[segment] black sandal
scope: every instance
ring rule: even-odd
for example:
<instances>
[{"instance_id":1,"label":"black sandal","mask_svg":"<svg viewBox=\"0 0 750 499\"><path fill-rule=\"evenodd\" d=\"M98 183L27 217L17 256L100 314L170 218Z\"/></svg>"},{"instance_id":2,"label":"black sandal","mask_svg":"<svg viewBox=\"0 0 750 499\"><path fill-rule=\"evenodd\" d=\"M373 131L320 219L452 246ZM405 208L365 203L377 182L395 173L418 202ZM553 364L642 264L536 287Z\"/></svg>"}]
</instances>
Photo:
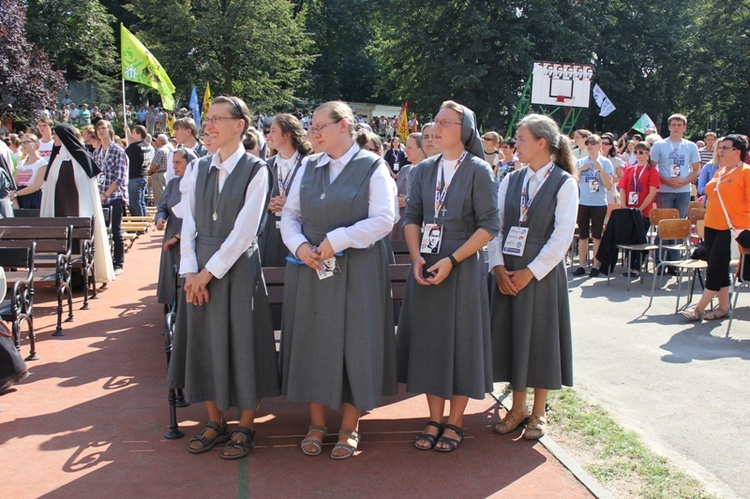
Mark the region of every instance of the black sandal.
<instances>
[{"instance_id":1,"label":"black sandal","mask_svg":"<svg viewBox=\"0 0 750 499\"><path fill-rule=\"evenodd\" d=\"M448 448L442 448L435 446L433 450L440 452L451 452L457 449L459 445L464 439L464 434L463 429L447 423L443 425L444 430L451 430L456 433L459 438L458 439L447 437L444 433L438 438L436 443L444 443L448 445Z\"/></svg>"},{"instance_id":2,"label":"black sandal","mask_svg":"<svg viewBox=\"0 0 750 499\"><path fill-rule=\"evenodd\" d=\"M435 446L439 437L442 435L443 429L443 424L439 423L435 421L428 421L424 427L432 426L438 429L438 434L434 435L427 433L422 433L416 436L415 439L414 445L417 449L422 450L432 450ZM420 441L427 441L430 445L427 447L423 447L416 444Z\"/></svg>"},{"instance_id":3,"label":"black sandal","mask_svg":"<svg viewBox=\"0 0 750 499\"><path fill-rule=\"evenodd\" d=\"M198 454L206 452L212 449L215 445L223 443L229 440L228 427L226 423L219 425L213 421L209 421L201 433L192 438L188 442L188 451L194 454ZM214 430L217 434L211 441L204 435L208 429ZM197 442L202 446L198 448L193 448L190 446L193 442Z\"/></svg>"},{"instance_id":4,"label":"black sandal","mask_svg":"<svg viewBox=\"0 0 750 499\"><path fill-rule=\"evenodd\" d=\"M232 439L228 441L221 454L221 459L233 460L240 459L246 456L255 444L255 430L240 426L237 426L231 433L231 437L236 433L240 433L244 435L244 439L240 440ZM238 454L226 454L229 449L238 449L242 452Z\"/></svg>"}]
</instances>

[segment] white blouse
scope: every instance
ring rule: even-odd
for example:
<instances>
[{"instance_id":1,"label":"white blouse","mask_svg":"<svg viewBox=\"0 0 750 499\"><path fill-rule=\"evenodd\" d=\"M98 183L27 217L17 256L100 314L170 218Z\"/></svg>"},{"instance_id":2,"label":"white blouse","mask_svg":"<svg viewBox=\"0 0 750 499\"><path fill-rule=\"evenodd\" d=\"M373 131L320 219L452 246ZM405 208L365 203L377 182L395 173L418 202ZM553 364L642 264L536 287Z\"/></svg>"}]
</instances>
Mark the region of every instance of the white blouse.
<instances>
[{"instance_id":1,"label":"white blouse","mask_svg":"<svg viewBox=\"0 0 750 499\"><path fill-rule=\"evenodd\" d=\"M368 217L348 227L340 227L327 233L327 237L335 254L350 248L367 248L390 233L397 218L397 190L396 185L385 162L383 162L370 177L369 186L369 200ZM297 249L308 241L302 232L302 216L300 204L300 184L308 164L306 156L296 175L282 212L280 227L283 241L292 254L296 255ZM359 144L355 143L340 159L332 159L324 153L315 168L318 168L330 163L329 171L331 184L360 149Z\"/></svg>"},{"instance_id":2,"label":"white blouse","mask_svg":"<svg viewBox=\"0 0 750 499\"><path fill-rule=\"evenodd\" d=\"M249 249L257 234L265 209L265 200L269 184L268 168L262 168L250 182L246 190L245 203L238 215L232 230L227 238L206 264L205 268L216 278L221 278L227 273L242 254ZM195 240L197 236L195 217L195 191L199 168L193 168L182 182L187 184L181 203L181 215L183 219L180 248L181 252L180 275L199 272L195 249ZM219 169L219 192L221 192L228 176L232 173L245 151L241 143L237 150L222 163L218 152L213 155L209 169L215 168Z\"/></svg>"},{"instance_id":3,"label":"white blouse","mask_svg":"<svg viewBox=\"0 0 750 499\"><path fill-rule=\"evenodd\" d=\"M557 204L555 210L554 230L550 237L534 260L528 264L529 270L533 273L537 280L541 280L564 258L573 238L576 222L578 207L578 187L574 178L569 176L563 184L557 194ZM499 235L488 243L489 261L491 271L494 273L494 268L499 265L504 265L504 259L502 251L505 200L510 176L505 176L501 182L498 191L500 230ZM530 193L536 193L547 179L546 166L535 172L529 167L524 170L529 183L528 188Z\"/></svg>"}]
</instances>

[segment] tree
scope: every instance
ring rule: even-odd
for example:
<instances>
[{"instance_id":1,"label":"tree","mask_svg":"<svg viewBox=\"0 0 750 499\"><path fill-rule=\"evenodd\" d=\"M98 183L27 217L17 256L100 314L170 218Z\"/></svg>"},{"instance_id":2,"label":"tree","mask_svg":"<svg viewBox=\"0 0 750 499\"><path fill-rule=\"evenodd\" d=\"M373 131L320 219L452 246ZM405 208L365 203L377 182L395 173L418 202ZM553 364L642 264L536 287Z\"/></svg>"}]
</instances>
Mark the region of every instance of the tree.
<instances>
[{"instance_id":1,"label":"tree","mask_svg":"<svg viewBox=\"0 0 750 499\"><path fill-rule=\"evenodd\" d=\"M193 85L202 86L207 81L223 93L239 95L264 110L291 104L301 83L304 71L311 61L310 44L303 31L303 19L293 16L293 4L287 0L167 0L158 4L148 0L133 0L131 11L141 19L134 27L139 38L160 61L178 88L182 88L186 96Z\"/></svg>"},{"instance_id":2,"label":"tree","mask_svg":"<svg viewBox=\"0 0 750 499\"><path fill-rule=\"evenodd\" d=\"M28 10L27 30L29 39L48 53L54 68L65 70L67 79L72 80L94 83L102 102L110 101L117 92L117 59L118 52L115 48L112 25L116 22L98 0L27 0Z\"/></svg>"},{"instance_id":3,"label":"tree","mask_svg":"<svg viewBox=\"0 0 750 499\"><path fill-rule=\"evenodd\" d=\"M696 5L696 22L689 39L690 55L681 74L685 89L683 96L685 108L689 111L690 129L701 133L718 128L719 135L735 132L747 133L750 128L750 81L747 75L747 62L750 58L750 0L728 0L720 3L703 0Z\"/></svg>"},{"instance_id":4,"label":"tree","mask_svg":"<svg viewBox=\"0 0 750 499\"><path fill-rule=\"evenodd\" d=\"M304 8L306 15L306 29L314 42L314 49L317 56L309 71L309 84L308 89L310 98L326 101L337 99L369 102L378 92L380 74L378 62L374 56L373 48L378 43L377 26L384 21L377 18L375 10L371 8L372 2L367 0L309 0L306 2L298 1L298 8Z\"/></svg>"},{"instance_id":5,"label":"tree","mask_svg":"<svg viewBox=\"0 0 750 499\"><path fill-rule=\"evenodd\" d=\"M46 54L28 41L24 29L26 21L26 9L23 0L0 0L0 87L4 98L11 102L17 116L32 117L35 111L56 102L56 94L66 88L63 72L52 69Z\"/></svg>"}]
</instances>

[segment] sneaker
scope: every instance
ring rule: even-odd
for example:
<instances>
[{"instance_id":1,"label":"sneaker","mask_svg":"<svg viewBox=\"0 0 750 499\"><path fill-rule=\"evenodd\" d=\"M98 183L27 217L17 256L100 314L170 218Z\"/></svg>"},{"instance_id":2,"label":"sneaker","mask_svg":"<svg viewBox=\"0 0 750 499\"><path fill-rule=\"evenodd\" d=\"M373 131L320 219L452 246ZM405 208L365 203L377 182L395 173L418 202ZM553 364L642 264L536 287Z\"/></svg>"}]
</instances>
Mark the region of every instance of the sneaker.
<instances>
[{"instance_id":1,"label":"sneaker","mask_svg":"<svg viewBox=\"0 0 750 499\"><path fill-rule=\"evenodd\" d=\"M589 274L590 277L598 277L600 273L600 270L597 268L592 267Z\"/></svg>"},{"instance_id":2,"label":"sneaker","mask_svg":"<svg viewBox=\"0 0 750 499\"><path fill-rule=\"evenodd\" d=\"M579 267L579 268L575 270L572 274L572 275L577 277L582 276L586 274L586 271L584 267Z\"/></svg>"},{"instance_id":3,"label":"sneaker","mask_svg":"<svg viewBox=\"0 0 750 499\"><path fill-rule=\"evenodd\" d=\"M114 268L114 273L117 277L117 275L121 275L124 271L122 267L117 266L117 267Z\"/></svg>"}]
</instances>

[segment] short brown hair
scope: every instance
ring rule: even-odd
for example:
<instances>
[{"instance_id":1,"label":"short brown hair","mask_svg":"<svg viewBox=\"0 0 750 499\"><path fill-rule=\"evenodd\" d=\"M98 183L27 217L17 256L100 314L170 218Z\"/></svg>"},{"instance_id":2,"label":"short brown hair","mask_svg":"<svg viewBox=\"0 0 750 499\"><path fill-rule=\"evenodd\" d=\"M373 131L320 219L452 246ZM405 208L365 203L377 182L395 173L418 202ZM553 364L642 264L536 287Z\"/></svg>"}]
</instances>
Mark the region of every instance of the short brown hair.
<instances>
[{"instance_id":1,"label":"short brown hair","mask_svg":"<svg viewBox=\"0 0 750 499\"><path fill-rule=\"evenodd\" d=\"M676 120L681 121L684 125L685 123L686 126L688 121L686 116L682 114L676 113L677 114L672 114L668 119L668 126L674 120Z\"/></svg>"},{"instance_id":2,"label":"short brown hair","mask_svg":"<svg viewBox=\"0 0 750 499\"><path fill-rule=\"evenodd\" d=\"M234 96L217 96L212 100L212 104L224 103L229 105L230 113L234 119L243 119L244 125L242 135L244 136L250 126L251 120L251 115L249 109L243 100Z\"/></svg>"}]
</instances>

